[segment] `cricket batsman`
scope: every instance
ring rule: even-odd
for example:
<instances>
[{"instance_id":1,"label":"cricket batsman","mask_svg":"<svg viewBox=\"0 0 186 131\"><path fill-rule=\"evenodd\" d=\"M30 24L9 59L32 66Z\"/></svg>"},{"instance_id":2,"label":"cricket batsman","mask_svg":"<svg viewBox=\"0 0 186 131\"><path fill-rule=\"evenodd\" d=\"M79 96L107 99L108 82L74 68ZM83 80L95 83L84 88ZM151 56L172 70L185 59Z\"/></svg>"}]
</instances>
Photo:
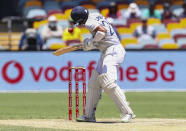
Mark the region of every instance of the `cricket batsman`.
<instances>
[{"instance_id":1,"label":"cricket batsman","mask_svg":"<svg viewBox=\"0 0 186 131\"><path fill-rule=\"evenodd\" d=\"M86 111L85 115L81 116L75 120L79 122L96 122L95 115L96 108L99 100L100 100L103 88L104 92L110 96L120 111L122 115L121 122L126 123L131 121L131 119L135 118L135 115L129 105L124 94L120 88L117 84L117 70L121 63L123 62L125 54L126 53L111 25L107 21L101 14L97 13L89 13L89 12L86 8L79 6L77 6L72 9L71 16L72 19L75 25L83 25L89 29L92 35L92 38L86 38L83 42L83 50L86 51L93 49L99 49L102 53L99 59L98 64L96 68L92 73L91 77L88 83L88 90L86 107Z\"/></svg>"}]
</instances>

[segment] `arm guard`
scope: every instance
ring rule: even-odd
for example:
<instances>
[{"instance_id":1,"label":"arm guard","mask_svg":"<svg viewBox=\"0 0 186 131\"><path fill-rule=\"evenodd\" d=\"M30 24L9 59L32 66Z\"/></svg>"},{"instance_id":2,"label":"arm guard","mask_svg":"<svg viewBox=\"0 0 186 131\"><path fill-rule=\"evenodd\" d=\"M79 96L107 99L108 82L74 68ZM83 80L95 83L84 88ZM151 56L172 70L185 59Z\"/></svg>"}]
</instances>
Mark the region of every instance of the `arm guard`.
<instances>
[{"instance_id":1,"label":"arm guard","mask_svg":"<svg viewBox=\"0 0 186 131\"><path fill-rule=\"evenodd\" d=\"M101 31L97 31L94 37L93 42L98 42L104 38L106 34L106 33Z\"/></svg>"}]
</instances>

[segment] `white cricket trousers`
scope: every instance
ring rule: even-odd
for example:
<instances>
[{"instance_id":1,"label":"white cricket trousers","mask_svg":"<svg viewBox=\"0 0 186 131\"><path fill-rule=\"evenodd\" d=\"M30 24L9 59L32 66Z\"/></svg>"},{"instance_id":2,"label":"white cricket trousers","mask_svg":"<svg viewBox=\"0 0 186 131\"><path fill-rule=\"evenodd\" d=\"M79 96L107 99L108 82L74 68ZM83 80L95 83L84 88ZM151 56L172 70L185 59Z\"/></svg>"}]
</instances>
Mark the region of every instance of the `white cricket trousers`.
<instances>
[{"instance_id":1,"label":"white cricket trousers","mask_svg":"<svg viewBox=\"0 0 186 131\"><path fill-rule=\"evenodd\" d=\"M104 80L103 79L99 80L101 79L98 80L103 82L100 83L97 79L102 75L106 75L105 74L109 76L110 80L115 81L115 82L111 84L115 86L111 88L113 89L104 89L105 92L111 97L118 108L122 114L122 115L129 114L133 114L133 113L126 100L126 98L124 94L116 83L115 83L117 79L117 70L123 61L124 60L125 52L124 48L120 44L118 45L114 45L108 48L107 49L101 56L98 62L98 64L96 70L98 74L96 75L95 71L92 75L90 80L89 81L87 100L86 107L86 117L89 118L93 118L95 117L95 113L98 102L101 97L102 90L101 86L104 87L103 83L104 83Z\"/></svg>"},{"instance_id":2,"label":"white cricket trousers","mask_svg":"<svg viewBox=\"0 0 186 131\"><path fill-rule=\"evenodd\" d=\"M112 99L120 111L123 116L126 114L133 114L133 112L131 108L130 108L125 96L125 95L116 83L117 79L117 74L118 68L124 60L125 55L126 53L124 49L121 44L117 45L114 45L108 48L107 49L101 56L101 57L99 60L97 68L97 72L99 73L99 81L103 88L106 84L107 86L107 80L109 79L112 81L116 81L113 83L111 83L110 87L108 87L104 88L105 93L107 93Z\"/></svg>"},{"instance_id":3,"label":"white cricket trousers","mask_svg":"<svg viewBox=\"0 0 186 131\"><path fill-rule=\"evenodd\" d=\"M108 47L106 51L103 53L102 53L100 58L98 62L98 64L96 70L99 74L101 74L105 73L109 75L112 79L117 80L117 74L118 68L124 60L125 54L126 54L125 50L121 44L117 44L119 45L114 45L110 47Z\"/></svg>"}]
</instances>

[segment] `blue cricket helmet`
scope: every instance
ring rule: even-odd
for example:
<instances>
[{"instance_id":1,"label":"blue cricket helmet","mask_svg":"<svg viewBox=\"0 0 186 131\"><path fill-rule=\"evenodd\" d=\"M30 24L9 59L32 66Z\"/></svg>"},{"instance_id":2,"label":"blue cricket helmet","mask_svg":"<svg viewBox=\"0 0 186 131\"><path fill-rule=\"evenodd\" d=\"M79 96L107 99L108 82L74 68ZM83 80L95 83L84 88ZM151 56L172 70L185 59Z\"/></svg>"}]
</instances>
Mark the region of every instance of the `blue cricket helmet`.
<instances>
[{"instance_id":1,"label":"blue cricket helmet","mask_svg":"<svg viewBox=\"0 0 186 131\"><path fill-rule=\"evenodd\" d=\"M80 25L85 24L86 20L87 22L89 12L88 11L87 9L81 6L77 6L73 8L71 13L71 17L73 21L74 24L79 24Z\"/></svg>"}]
</instances>

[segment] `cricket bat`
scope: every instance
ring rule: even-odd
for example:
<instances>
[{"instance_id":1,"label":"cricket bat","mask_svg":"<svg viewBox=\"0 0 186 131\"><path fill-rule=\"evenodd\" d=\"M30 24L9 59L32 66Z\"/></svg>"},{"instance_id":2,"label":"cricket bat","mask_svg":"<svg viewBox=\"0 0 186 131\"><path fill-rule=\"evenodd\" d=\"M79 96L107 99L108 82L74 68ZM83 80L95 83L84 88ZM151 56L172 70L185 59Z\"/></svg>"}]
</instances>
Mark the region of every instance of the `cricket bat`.
<instances>
[{"instance_id":1,"label":"cricket bat","mask_svg":"<svg viewBox=\"0 0 186 131\"><path fill-rule=\"evenodd\" d=\"M63 54L77 50L82 49L82 45L80 44L76 44L78 45L74 45L68 46L64 48L59 49L52 53L55 54L53 55L59 56Z\"/></svg>"}]
</instances>

